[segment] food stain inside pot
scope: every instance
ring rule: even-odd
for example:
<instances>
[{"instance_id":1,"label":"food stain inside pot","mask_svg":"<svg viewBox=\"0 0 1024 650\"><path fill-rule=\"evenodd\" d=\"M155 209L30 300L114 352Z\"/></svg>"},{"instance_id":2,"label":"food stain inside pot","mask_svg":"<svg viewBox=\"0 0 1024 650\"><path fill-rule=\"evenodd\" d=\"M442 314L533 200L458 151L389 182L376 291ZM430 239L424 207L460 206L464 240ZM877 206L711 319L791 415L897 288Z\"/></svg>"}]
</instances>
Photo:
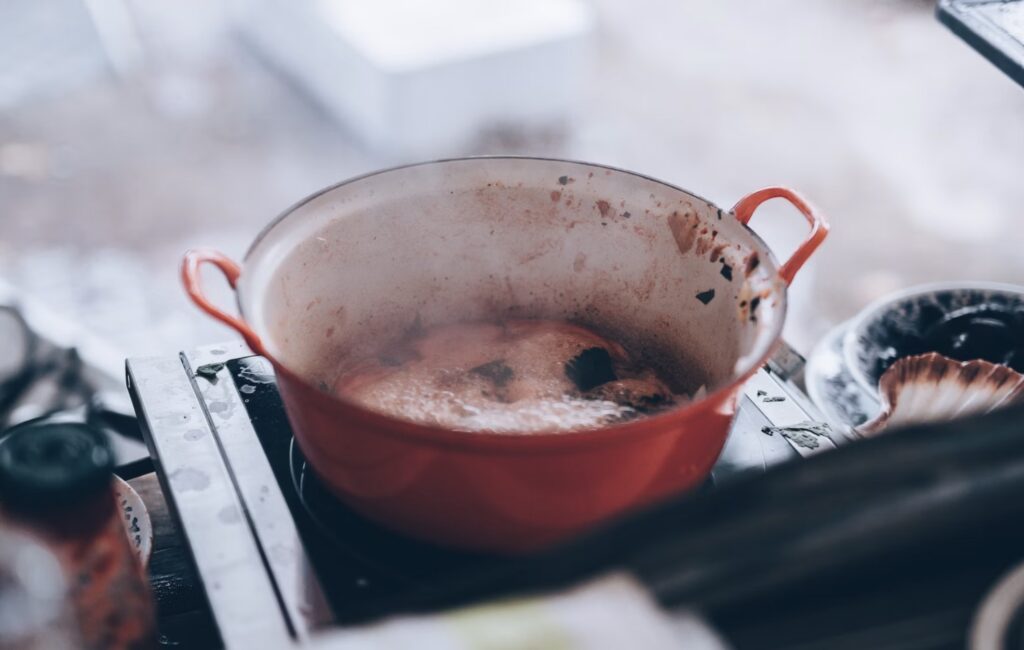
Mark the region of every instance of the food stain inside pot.
<instances>
[{"instance_id":1,"label":"food stain inside pot","mask_svg":"<svg viewBox=\"0 0 1024 650\"><path fill-rule=\"evenodd\" d=\"M372 357L346 361L334 388L336 394L377 411L418 422L462 430L501 433L522 433L568 431L605 426L654 414L689 401L692 397L674 392L665 378L617 343L579 325L549 320L509 320L498 323L476 322L441 325L419 330L384 347L385 352ZM692 398L698 398L705 392L702 386Z\"/></svg>"}]
</instances>

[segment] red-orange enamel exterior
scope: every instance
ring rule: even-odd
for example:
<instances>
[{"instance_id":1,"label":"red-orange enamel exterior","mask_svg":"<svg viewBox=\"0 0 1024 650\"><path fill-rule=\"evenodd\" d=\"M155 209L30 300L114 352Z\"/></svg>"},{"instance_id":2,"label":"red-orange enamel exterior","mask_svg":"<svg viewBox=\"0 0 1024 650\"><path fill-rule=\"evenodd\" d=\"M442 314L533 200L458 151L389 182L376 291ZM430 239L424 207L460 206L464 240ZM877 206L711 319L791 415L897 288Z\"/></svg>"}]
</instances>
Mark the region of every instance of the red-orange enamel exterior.
<instances>
[{"instance_id":1,"label":"red-orange enamel exterior","mask_svg":"<svg viewBox=\"0 0 1024 650\"><path fill-rule=\"evenodd\" d=\"M333 491L356 511L393 529L440 544L487 552L514 553L534 550L571 537L612 516L704 483L724 444L734 412L740 388L756 369L735 376L729 385L682 409L593 431L534 435L495 435L448 430L392 418L343 401L317 389L268 355L276 370L278 385L295 435L302 452ZM181 270L186 290L201 310L238 331L254 351L267 355L258 335L242 318L228 314L212 304L201 289L198 269L205 262L220 268L234 288L243 270L224 255L206 249L187 252ZM808 237L777 272L787 285L828 233L824 218L799 193L776 186L756 191L740 200L734 208L735 217L746 224L759 204L776 196L787 199L805 216L812 228Z\"/></svg>"}]
</instances>

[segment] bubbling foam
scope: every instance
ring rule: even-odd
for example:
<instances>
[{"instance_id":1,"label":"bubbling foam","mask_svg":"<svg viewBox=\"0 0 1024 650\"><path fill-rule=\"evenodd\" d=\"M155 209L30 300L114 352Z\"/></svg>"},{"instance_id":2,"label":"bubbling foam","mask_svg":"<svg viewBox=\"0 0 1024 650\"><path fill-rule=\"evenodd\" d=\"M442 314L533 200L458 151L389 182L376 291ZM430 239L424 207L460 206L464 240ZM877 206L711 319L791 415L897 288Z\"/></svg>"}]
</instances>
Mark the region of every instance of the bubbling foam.
<instances>
[{"instance_id":1,"label":"bubbling foam","mask_svg":"<svg viewBox=\"0 0 1024 650\"><path fill-rule=\"evenodd\" d=\"M559 321L511 320L498 323L475 322L443 325L417 331L383 348L383 352L373 357L347 360L334 387L336 394L380 412L418 422L462 430L501 433L522 433L568 431L599 427L655 413L686 401L688 397L674 394L652 369L640 366L622 346L580 326Z\"/></svg>"}]
</instances>

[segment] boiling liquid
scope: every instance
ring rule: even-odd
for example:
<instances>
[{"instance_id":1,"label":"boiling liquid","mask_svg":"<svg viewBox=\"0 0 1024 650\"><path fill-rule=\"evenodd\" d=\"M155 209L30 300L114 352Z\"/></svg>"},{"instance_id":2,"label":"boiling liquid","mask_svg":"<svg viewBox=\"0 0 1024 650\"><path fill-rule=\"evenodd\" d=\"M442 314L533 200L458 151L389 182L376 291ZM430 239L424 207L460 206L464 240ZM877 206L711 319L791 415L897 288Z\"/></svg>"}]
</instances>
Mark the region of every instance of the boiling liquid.
<instances>
[{"instance_id":1,"label":"boiling liquid","mask_svg":"<svg viewBox=\"0 0 1024 650\"><path fill-rule=\"evenodd\" d=\"M334 388L338 395L383 413L423 423L464 430L505 433L565 431L598 427L633 419L669 408L688 398L674 394L652 369L640 366L622 346L580 326L558 321L515 320L498 323L463 323L433 327L415 333L384 348L384 352L372 358L348 362Z\"/></svg>"}]
</instances>

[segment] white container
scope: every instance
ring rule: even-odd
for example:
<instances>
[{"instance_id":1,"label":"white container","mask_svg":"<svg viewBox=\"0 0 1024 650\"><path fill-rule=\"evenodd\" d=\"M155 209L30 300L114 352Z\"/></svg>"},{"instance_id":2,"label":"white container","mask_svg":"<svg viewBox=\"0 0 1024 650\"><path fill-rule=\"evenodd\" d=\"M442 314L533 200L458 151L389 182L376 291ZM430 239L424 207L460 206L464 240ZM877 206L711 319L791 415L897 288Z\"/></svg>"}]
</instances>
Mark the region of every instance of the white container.
<instances>
[{"instance_id":1,"label":"white container","mask_svg":"<svg viewBox=\"0 0 1024 650\"><path fill-rule=\"evenodd\" d=\"M581 0L430 0L255 0L239 9L239 31L276 67L286 73L374 150L392 155L429 157L460 151L485 130L510 126L519 129L541 129L565 123L571 116L585 82L591 58L589 43L594 21L591 9Z\"/></svg>"}]
</instances>

